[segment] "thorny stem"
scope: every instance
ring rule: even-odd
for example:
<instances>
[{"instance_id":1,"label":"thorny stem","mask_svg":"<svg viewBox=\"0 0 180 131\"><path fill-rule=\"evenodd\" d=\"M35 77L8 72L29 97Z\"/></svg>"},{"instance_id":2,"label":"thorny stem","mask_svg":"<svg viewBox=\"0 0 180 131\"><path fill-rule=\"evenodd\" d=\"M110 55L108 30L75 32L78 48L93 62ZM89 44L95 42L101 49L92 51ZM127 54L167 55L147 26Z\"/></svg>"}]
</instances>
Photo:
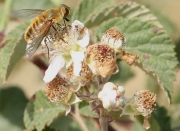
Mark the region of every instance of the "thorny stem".
<instances>
[{"instance_id":1,"label":"thorny stem","mask_svg":"<svg viewBox=\"0 0 180 131\"><path fill-rule=\"evenodd\" d=\"M106 111L104 108L100 108L100 114L99 121L101 129L101 131L108 131L108 121ZM102 81L99 81L99 87L98 87L100 91L102 89L104 85L109 79L111 75L110 75L105 78L100 77L100 78L98 79Z\"/></svg>"},{"instance_id":2,"label":"thorny stem","mask_svg":"<svg viewBox=\"0 0 180 131\"><path fill-rule=\"evenodd\" d=\"M108 121L106 116L106 112L104 108L100 108L100 116L99 121L101 129L101 131L108 131Z\"/></svg>"},{"instance_id":3,"label":"thorny stem","mask_svg":"<svg viewBox=\"0 0 180 131\"><path fill-rule=\"evenodd\" d=\"M97 113L98 115L99 113L99 121L101 129L101 131L108 131L108 120L106 116L107 114L106 115L106 110L103 108L98 109L100 110L95 109L95 110ZM101 90L104 85L108 80L110 77L108 76L105 78L103 78L99 76L98 79L99 80L98 85L98 89ZM97 105L96 105L92 102L89 102L89 103L93 110L96 106L97 107ZM86 86L85 88L87 92L88 95L89 93L89 91Z\"/></svg>"},{"instance_id":4,"label":"thorny stem","mask_svg":"<svg viewBox=\"0 0 180 131\"><path fill-rule=\"evenodd\" d=\"M97 105L93 102L89 102L89 104L93 110L94 109ZM84 87L87 95L90 95L89 88L88 90L87 86ZM94 110L98 115L99 117L99 110L95 109L97 110Z\"/></svg>"},{"instance_id":5,"label":"thorny stem","mask_svg":"<svg viewBox=\"0 0 180 131\"><path fill-rule=\"evenodd\" d=\"M79 109L77 103L75 106L75 113L71 113L73 112L69 113L76 119L74 120L78 120L77 121L80 125L82 127L83 131L89 131L87 127L79 113Z\"/></svg>"},{"instance_id":6,"label":"thorny stem","mask_svg":"<svg viewBox=\"0 0 180 131\"><path fill-rule=\"evenodd\" d=\"M100 76L98 76L98 89L101 90L106 82L108 82L108 81L111 76L112 75L109 75L104 78Z\"/></svg>"},{"instance_id":7,"label":"thorny stem","mask_svg":"<svg viewBox=\"0 0 180 131\"><path fill-rule=\"evenodd\" d=\"M88 96L90 95L78 95L77 93L77 95L81 100L85 100L89 101L98 100L98 97L94 95Z\"/></svg>"}]
</instances>

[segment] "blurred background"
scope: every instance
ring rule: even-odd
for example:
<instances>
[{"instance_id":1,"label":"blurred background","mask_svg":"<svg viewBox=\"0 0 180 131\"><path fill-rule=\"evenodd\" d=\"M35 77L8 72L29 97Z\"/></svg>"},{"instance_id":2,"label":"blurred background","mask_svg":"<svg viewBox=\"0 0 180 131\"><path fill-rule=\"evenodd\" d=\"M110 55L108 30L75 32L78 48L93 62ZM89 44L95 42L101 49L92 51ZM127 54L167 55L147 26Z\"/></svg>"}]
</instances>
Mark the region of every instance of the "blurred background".
<instances>
[{"instance_id":1,"label":"blurred background","mask_svg":"<svg viewBox=\"0 0 180 131\"><path fill-rule=\"evenodd\" d=\"M6 85L16 85L19 87L21 87L27 97L30 98L36 91L45 89L45 84L42 79L43 79L43 74L41 70L31 62L24 58L22 58L16 65L9 77L6 83ZM180 28L180 0L159 0L161 1L153 0L136 0L136 2L142 3L148 7L150 7L159 12L169 20L174 26L176 30L175 32L170 35L172 39L175 43L177 45L176 50L178 54L180 51L180 34L179 36ZM133 66L129 69L131 70L133 75L128 79L122 82L122 86L124 86L126 91L125 96L128 97L132 97L135 92L140 89L145 89L156 90L159 94L157 99L160 105L165 106L168 108L168 103L164 93L160 88L153 88L158 86L154 81L153 79L147 76L145 72L144 72L140 69L137 67ZM32 2L28 0L13 0L12 4L10 7L12 12L14 10L35 8L36 9L46 9L51 8L57 6L61 3L63 3L71 7L71 11L73 12L73 9L79 4L79 0L73 1L75 0L44 0L47 2L36 1L36 3ZM7 17L8 21L5 25L3 30L5 35L14 28L25 21L26 20L15 19L10 17L10 12L4 17ZM176 79L174 82L174 86L173 103L180 103L180 74L179 65L177 68ZM0 20L2 20L2 13L5 7L5 1L7 0L0 0ZM124 131L128 130L125 127Z\"/></svg>"}]
</instances>

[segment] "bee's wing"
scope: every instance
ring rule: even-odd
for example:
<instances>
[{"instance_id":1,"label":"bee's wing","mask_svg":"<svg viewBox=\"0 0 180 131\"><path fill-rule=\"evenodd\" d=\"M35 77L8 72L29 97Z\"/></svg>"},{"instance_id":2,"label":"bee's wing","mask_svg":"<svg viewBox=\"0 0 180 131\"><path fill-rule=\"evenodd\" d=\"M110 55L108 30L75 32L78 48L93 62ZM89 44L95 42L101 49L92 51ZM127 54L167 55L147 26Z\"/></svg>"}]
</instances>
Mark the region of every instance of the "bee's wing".
<instances>
[{"instance_id":1,"label":"bee's wing","mask_svg":"<svg viewBox=\"0 0 180 131\"><path fill-rule=\"evenodd\" d=\"M46 37L50 29L51 25L50 23L46 28L46 30L32 42L31 43L27 43L26 50L26 57L31 57L35 52L41 43L44 37Z\"/></svg>"},{"instance_id":2,"label":"bee's wing","mask_svg":"<svg viewBox=\"0 0 180 131\"><path fill-rule=\"evenodd\" d=\"M33 42L29 43L27 43L26 50L26 57L28 57L28 58L32 56L35 52L41 43L44 37L44 34L41 34L40 36L36 38Z\"/></svg>"},{"instance_id":3,"label":"bee's wing","mask_svg":"<svg viewBox=\"0 0 180 131\"><path fill-rule=\"evenodd\" d=\"M23 10L19 10L12 12L11 16L12 14L12 17L19 18L23 18L30 19L35 17L39 15L46 10L34 9L21 9Z\"/></svg>"}]
</instances>

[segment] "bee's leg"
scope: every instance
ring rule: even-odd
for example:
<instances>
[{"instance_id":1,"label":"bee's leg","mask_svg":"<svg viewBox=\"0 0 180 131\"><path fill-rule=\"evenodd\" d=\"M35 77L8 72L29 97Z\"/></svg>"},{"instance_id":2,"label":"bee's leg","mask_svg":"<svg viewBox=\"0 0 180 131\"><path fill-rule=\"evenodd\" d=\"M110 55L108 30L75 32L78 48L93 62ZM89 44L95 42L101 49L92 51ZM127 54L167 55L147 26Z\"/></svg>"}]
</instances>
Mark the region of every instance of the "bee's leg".
<instances>
[{"instance_id":1,"label":"bee's leg","mask_svg":"<svg viewBox=\"0 0 180 131\"><path fill-rule=\"evenodd\" d=\"M48 55L48 59L50 59L49 54L49 46L48 48L47 44L45 40L45 44L47 48ZM47 37L46 37L46 38L50 39ZM50 41L50 40L49 39L49 41Z\"/></svg>"},{"instance_id":2,"label":"bee's leg","mask_svg":"<svg viewBox=\"0 0 180 131\"><path fill-rule=\"evenodd\" d=\"M64 26L58 23L57 24L60 29L64 29L63 28L62 26Z\"/></svg>"},{"instance_id":3,"label":"bee's leg","mask_svg":"<svg viewBox=\"0 0 180 131\"><path fill-rule=\"evenodd\" d=\"M49 50L48 46L46 42L47 42L47 39L50 41L49 37L45 37L44 40L45 45L47 49L48 55L48 60L50 58L49 55Z\"/></svg>"},{"instance_id":4,"label":"bee's leg","mask_svg":"<svg viewBox=\"0 0 180 131\"><path fill-rule=\"evenodd\" d=\"M63 18L64 24L66 28L66 20L67 22L71 21L67 18Z\"/></svg>"},{"instance_id":5,"label":"bee's leg","mask_svg":"<svg viewBox=\"0 0 180 131\"><path fill-rule=\"evenodd\" d=\"M63 18L63 21L66 28L65 18Z\"/></svg>"},{"instance_id":6,"label":"bee's leg","mask_svg":"<svg viewBox=\"0 0 180 131\"><path fill-rule=\"evenodd\" d=\"M58 34L60 36L59 32L54 26L53 24L52 26L53 28Z\"/></svg>"},{"instance_id":7,"label":"bee's leg","mask_svg":"<svg viewBox=\"0 0 180 131\"><path fill-rule=\"evenodd\" d=\"M52 24L53 23L49 21L48 26L49 27L45 30L44 34L44 38L45 37L48 39L50 38L46 37L48 32L49 32L50 28ZM47 48L48 55L48 59L50 59L49 52L50 54L49 48L46 42L47 41L44 42ZM49 41L50 41L51 40L49 40Z\"/></svg>"},{"instance_id":8,"label":"bee's leg","mask_svg":"<svg viewBox=\"0 0 180 131\"><path fill-rule=\"evenodd\" d=\"M60 39L64 42L65 42L63 38L62 38L60 33L59 32L54 26L55 25L52 25L53 29L58 33Z\"/></svg>"}]
</instances>

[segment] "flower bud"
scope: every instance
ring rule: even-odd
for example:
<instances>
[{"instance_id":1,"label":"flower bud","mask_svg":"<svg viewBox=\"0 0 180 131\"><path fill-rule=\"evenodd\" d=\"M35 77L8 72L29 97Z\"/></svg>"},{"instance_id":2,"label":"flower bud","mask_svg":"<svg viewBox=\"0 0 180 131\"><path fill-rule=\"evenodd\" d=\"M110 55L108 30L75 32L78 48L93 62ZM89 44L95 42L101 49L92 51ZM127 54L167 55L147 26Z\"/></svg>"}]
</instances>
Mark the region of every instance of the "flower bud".
<instances>
[{"instance_id":1,"label":"flower bud","mask_svg":"<svg viewBox=\"0 0 180 131\"><path fill-rule=\"evenodd\" d=\"M103 89L99 92L98 97L102 102L104 108L108 110L117 110L121 109L121 108L124 104L124 96L123 96L125 92L124 88L122 86L114 85L113 83L109 82L107 83L103 86Z\"/></svg>"}]
</instances>

